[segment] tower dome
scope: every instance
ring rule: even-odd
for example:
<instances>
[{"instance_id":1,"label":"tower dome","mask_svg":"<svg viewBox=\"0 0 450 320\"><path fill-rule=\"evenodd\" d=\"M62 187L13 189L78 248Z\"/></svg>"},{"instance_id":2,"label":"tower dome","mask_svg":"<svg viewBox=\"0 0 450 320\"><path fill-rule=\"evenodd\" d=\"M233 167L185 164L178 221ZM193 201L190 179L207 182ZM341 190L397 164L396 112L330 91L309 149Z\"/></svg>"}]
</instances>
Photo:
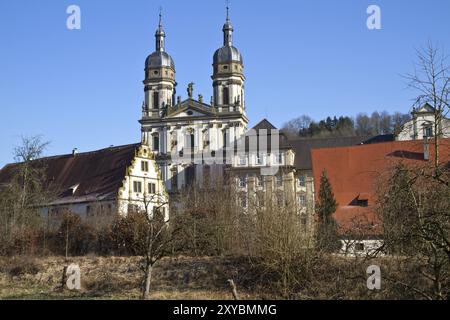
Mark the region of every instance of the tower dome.
<instances>
[{"instance_id":1,"label":"tower dome","mask_svg":"<svg viewBox=\"0 0 450 320\"><path fill-rule=\"evenodd\" d=\"M217 65L218 64L222 64L226 63L235 62L243 64L243 60L242 56L237 48L233 46L232 39L233 32L234 30L229 18L228 9L227 7L227 16L226 21L223 27L224 38L223 47L219 48L214 54L213 60L213 64Z\"/></svg>"},{"instance_id":2,"label":"tower dome","mask_svg":"<svg viewBox=\"0 0 450 320\"><path fill-rule=\"evenodd\" d=\"M171 56L167 53L163 51L156 51L149 55L146 60L145 65L146 69L169 67L175 70L175 65L173 60Z\"/></svg>"},{"instance_id":3,"label":"tower dome","mask_svg":"<svg viewBox=\"0 0 450 320\"><path fill-rule=\"evenodd\" d=\"M234 30L229 18L229 9L227 6L227 12L226 21L223 27L223 46L214 52L213 61L213 73L212 77L213 83L213 104L218 108L219 112L237 112L245 114L245 107L244 84L245 80L244 71L243 59L241 54L237 48L233 46L232 37Z\"/></svg>"},{"instance_id":4,"label":"tower dome","mask_svg":"<svg viewBox=\"0 0 450 320\"><path fill-rule=\"evenodd\" d=\"M143 107L143 113L144 117L158 118L164 116L168 107L175 105L176 84L176 74L174 62L172 58L165 50L165 33L162 24L162 16L160 12L159 19L159 25L155 33L156 43L154 52L148 56L145 62L145 78L144 82L145 99Z\"/></svg>"},{"instance_id":5,"label":"tower dome","mask_svg":"<svg viewBox=\"0 0 450 320\"><path fill-rule=\"evenodd\" d=\"M162 24L162 17L160 13L159 25L155 35L156 40L155 51L147 57L145 64L145 69L155 69L168 67L173 69L175 72L175 64L172 58L165 50L165 38L166 36Z\"/></svg>"}]
</instances>

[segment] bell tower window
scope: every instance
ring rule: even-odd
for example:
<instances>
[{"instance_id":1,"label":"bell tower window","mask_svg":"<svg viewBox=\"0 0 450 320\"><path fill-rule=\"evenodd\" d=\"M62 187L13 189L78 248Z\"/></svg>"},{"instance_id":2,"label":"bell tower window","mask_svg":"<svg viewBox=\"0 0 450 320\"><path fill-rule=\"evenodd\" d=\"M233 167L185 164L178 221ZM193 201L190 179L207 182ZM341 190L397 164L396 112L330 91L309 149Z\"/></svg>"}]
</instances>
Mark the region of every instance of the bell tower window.
<instances>
[{"instance_id":1,"label":"bell tower window","mask_svg":"<svg viewBox=\"0 0 450 320\"><path fill-rule=\"evenodd\" d=\"M159 92L154 92L153 95L153 107L154 109L158 109L159 107Z\"/></svg>"},{"instance_id":2,"label":"bell tower window","mask_svg":"<svg viewBox=\"0 0 450 320\"><path fill-rule=\"evenodd\" d=\"M229 91L228 87L224 87L222 91L223 99L223 104L225 105L229 105Z\"/></svg>"},{"instance_id":3,"label":"bell tower window","mask_svg":"<svg viewBox=\"0 0 450 320\"><path fill-rule=\"evenodd\" d=\"M159 134L155 134L153 137L153 151L159 151Z\"/></svg>"}]
</instances>

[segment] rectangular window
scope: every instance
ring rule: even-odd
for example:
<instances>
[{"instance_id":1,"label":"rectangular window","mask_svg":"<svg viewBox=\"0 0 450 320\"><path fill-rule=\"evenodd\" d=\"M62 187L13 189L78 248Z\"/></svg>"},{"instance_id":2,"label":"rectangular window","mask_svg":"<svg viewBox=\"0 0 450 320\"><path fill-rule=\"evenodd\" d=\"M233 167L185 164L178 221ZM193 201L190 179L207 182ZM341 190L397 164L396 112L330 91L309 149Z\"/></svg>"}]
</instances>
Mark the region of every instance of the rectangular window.
<instances>
[{"instance_id":1,"label":"rectangular window","mask_svg":"<svg viewBox=\"0 0 450 320\"><path fill-rule=\"evenodd\" d=\"M223 149L227 148L228 146L228 139L226 131L227 130L223 130L222 136L223 140L222 138L223 142L222 140L223 145Z\"/></svg>"},{"instance_id":2,"label":"rectangular window","mask_svg":"<svg viewBox=\"0 0 450 320\"><path fill-rule=\"evenodd\" d=\"M142 193L142 182L138 181L134 181L133 184L133 191L136 193Z\"/></svg>"},{"instance_id":3,"label":"rectangular window","mask_svg":"<svg viewBox=\"0 0 450 320\"><path fill-rule=\"evenodd\" d=\"M355 246L355 251L358 252L363 252L365 249L364 243L356 243Z\"/></svg>"},{"instance_id":4,"label":"rectangular window","mask_svg":"<svg viewBox=\"0 0 450 320\"><path fill-rule=\"evenodd\" d=\"M239 187L244 188L246 188L247 184L247 179L244 175L243 177L240 177L239 180Z\"/></svg>"},{"instance_id":5,"label":"rectangular window","mask_svg":"<svg viewBox=\"0 0 450 320\"><path fill-rule=\"evenodd\" d=\"M281 165L284 163L284 154L282 153L278 153L280 154L274 156L276 157L275 160L276 164Z\"/></svg>"},{"instance_id":6,"label":"rectangular window","mask_svg":"<svg viewBox=\"0 0 450 320\"><path fill-rule=\"evenodd\" d=\"M263 187L264 184L263 177L256 177L256 183L257 187Z\"/></svg>"},{"instance_id":7,"label":"rectangular window","mask_svg":"<svg viewBox=\"0 0 450 320\"><path fill-rule=\"evenodd\" d=\"M245 166L247 163L247 157L245 156L239 156L239 165L241 166Z\"/></svg>"},{"instance_id":8,"label":"rectangular window","mask_svg":"<svg viewBox=\"0 0 450 320\"><path fill-rule=\"evenodd\" d=\"M154 92L153 95L153 107L154 109L158 109L159 107L159 94L158 92Z\"/></svg>"},{"instance_id":9,"label":"rectangular window","mask_svg":"<svg viewBox=\"0 0 450 320\"><path fill-rule=\"evenodd\" d=\"M189 152L193 152L195 147L195 135L193 134L187 134L185 137L185 143L184 148L189 154Z\"/></svg>"},{"instance_id":10,"label":"rectangular window","mask_svg":"<svg viewBox=\"0 0 450 320\"><path fill-rule=\"evenodd\" d=\"M283 207L284 205L284 197L282 193L279 193L277 196L277 203L278 207Z\"/></svg>"},{"instance_id":11,"label":"rectangular window","mask_svg":"<svg viewBox=\"0 0 450 320\"><path fill-rule=\"evenodd\" d=\"M265 205L265 194L263 193L257 195L257 205L260 207L264 207Z\"/></svg>"},{"instance_id":12,"label":"rectangular window","mask_svg":"<svg viewBox=\"0 0 450 320\"><path fill-rule=\"evenodd\" d=\"M149 183L148 186L148 190L149 194L156 194L156 184L154 183Z\"/></svg>"},{"instance_id":13,"label":"rectangular window","mask_svg":"<svg viewBox=\"0 0 450 320\"><path fill-rule=\"evenodd\" d=\"M306 185L306 180L304 175L302 175L298 177L298 186L301 187L305 187Z\"/></svg>"},{"instance_id":14,"label":"rectangular window","mask_svg":"<svg viewBox=\"0 0 450 320\"><path fill-rule=\"evenodd\" d=\"M425 127L424 128L424 138L427 137L433 137L433 130L432 126L427 126Z\"/></svg>"},{"instance_id":15,"label":"rectangular window","mask_svg":"<svg viewBox=\"0 0 450 320\"><path fill-rule=\"evenodd\" d=\"M257 154L256 157L256 165L263 165L263 156L261 154Z\"/></svg>"},{"instance_id":16,"label":"rectangular window","mask_svg":"<svg viewBox=\"0 0 450 320\"><path fill-rule=\"evenodd\" d=\"M306 207L306 196L304 195L300 195L299 198L299 205L303 207Z\"/></svg>"},{"instance_id":17,"label":"rectangular window","mask_svg":"<svg viewBox=\"0 0 450 320\"><path fill-rule=\"evenodd\" d=\"M228 87L223 87L222 96L223 94L223 103L224 105L228 105L229 103L229 92Z\"/></svg>"},{"instance_id":18,"label":"rectangular window","mask_svg":"<svg viewBox=\"0 0 450 320\"><path fill-rule=\"evenodd\" d=\"M153 151L157 151L158 153L159 149L159 135L157 134L153 136Z\"/></svg>"},{"instance_id":19,"label":"rectangular window","mask_svg":"<svg viewBox=\"0 0 450 320\"><path fill-rule=\"evenodd\" d=\"M141 171L146 172L150 171L149 170L149 165L148 161L141 161Z\"/></svg>"},{"instance_id":20,"label":"rectangular window","mask_svg":"<svg viewBox=\"0 0 450 320\"><path fill-rule=\"evenodd\" d=\"M178 188L178 174L176 169L171 171L172 172L171 183L171 189L173 190L177 190Z\"/></svg>"},{"instance_id":21,"label":"rectangular window","mask_svg":"<svg viewBox=\"0 0 450 320\"><path fill-rule=\"evenodd\" d=\"M304 231L304 234L307 230L307 219L306 217L302 217L301 220L301 229L303 233Z\"/></svg>"},{"instance_id":22,"label":"rectangular window","mask_svg":"<svg viewBox=\"0 0 450 320\"><path fill-rule=\"evenodd\" d=\"M139 206L134 204L128 204L128 213L135 213L139 212Z\"/></svg>"},{"instance_id":23,"label":"rectangular window","mask_svg":"<svg viewBox=\"0 0 450 320\"><path fill-rule=\"evenodd\" d=\"M240 197L240 201L242 209L243 208L247 208L247 197L244 195Z\"/></svg>"},{"instance_id":24,"label":"rectangular window","mask_svg":"<svg viewBox=\"0 0 450 320\"><path fill-rule=\"evenodd\" d=\"M276 176L276 186L278 187L282 187L283 185L283 177L281 175L277 175L279 176Z\"/></svg>"}]
</instances>

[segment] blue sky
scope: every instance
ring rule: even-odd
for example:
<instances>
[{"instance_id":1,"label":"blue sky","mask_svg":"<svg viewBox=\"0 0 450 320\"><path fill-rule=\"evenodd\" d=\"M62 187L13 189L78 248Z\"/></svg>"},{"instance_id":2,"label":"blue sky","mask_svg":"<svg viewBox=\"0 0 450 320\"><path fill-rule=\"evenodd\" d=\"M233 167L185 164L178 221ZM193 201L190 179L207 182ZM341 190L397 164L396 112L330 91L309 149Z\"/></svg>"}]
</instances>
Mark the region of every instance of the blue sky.
<instances>
[{"instance_id":1,"label":"blue sky","mask_svg":"<svg viewBox=\"0 0 450 320\"><path fill-rule=\"evenodd\" d=\"M66 154L76 147L81 151L140 141L140 131L138 122L143 95L144 58L154 50L154 34L157 24L159 6L164 7L164 23L167 36L166 49L174 58L177 70L178 93L185 98L187 82L195 82L195 95L201 93L207 101L212 94L211 67L213 53L222 43L222 27L225 17L225 0L135 0L131 1L119 0L0 0L0 167L12 160L12 148L20 142L20 135L41 135L52 143L46 154ZM408 112L415 93L408 90L400 75L412 70L415 57L414 48L423 45L429 40L438 41L450 52L450 0L344 0L281 0L275 1L233 0L231 4L231 19L235 29L234 43L240 50L245 60L247 111L252 125L265 117L278 126L298 115L307 114L316 119L336 115L350 115L377 110ZM81 7L82 29L70 31L66 27L66 9L72 3ZM382 30L367 30L367 7L371 4L379 5L382 13Z\"/></svg>"}]
</instances>

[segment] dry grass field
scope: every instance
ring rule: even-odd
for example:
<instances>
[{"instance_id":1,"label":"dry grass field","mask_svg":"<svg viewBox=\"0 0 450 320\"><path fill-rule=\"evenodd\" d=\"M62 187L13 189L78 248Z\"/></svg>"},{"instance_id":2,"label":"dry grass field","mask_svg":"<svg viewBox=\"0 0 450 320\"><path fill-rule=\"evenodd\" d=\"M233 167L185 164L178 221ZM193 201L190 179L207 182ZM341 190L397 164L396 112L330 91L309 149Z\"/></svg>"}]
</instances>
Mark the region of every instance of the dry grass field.
<instances>
[{"instance_id":1,"label":"dry grass field","mask_svg":"<svg viewBox=\"0 0 450 320\"><path fill-rule=\"evenodd\" d=\"M139 299L139 290L141 278L141 273L139 269L139 258L105 257L92 257L71 258L67 261L60 257L35 258L27 257L0 258L0 299L112 299L116 300L131 299ZM240 267L236 260L223 258L200 258L178 257L164 259L155 267L151 299L164 300L182 299L191 300L225 300L233 298L227 283L228 278L241 279L247 271ZM81 279L82 289L78 293L59 289L64 267L71 263L79 264L81 271ZM259 299L266 298L240 288L240 295L242 299Z\"/></svg>"}]
</instances>

